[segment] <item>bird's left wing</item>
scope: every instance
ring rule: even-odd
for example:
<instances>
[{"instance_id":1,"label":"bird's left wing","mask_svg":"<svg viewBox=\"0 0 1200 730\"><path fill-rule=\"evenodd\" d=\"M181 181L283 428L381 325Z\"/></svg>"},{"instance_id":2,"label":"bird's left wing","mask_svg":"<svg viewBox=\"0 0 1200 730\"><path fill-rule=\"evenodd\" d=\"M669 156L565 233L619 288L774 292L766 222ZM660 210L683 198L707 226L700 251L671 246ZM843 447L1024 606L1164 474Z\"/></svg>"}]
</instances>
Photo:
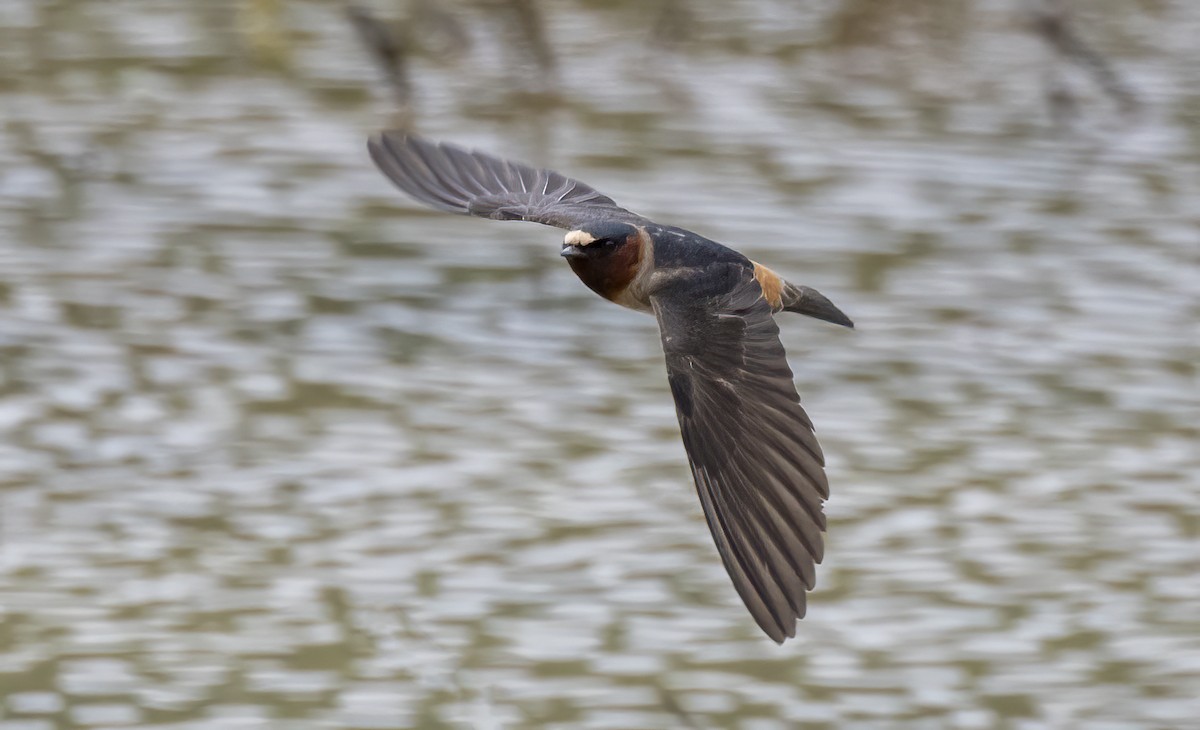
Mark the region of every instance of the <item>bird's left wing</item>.
<instances>
[{"instance_id":1,"label":"bird's left wing","mask_svg":"<svg viewBox=\"0 0 1200 730\"><path fill-rule=\"evenodd\" d=\"M524 220L572 230L588 222L603 219L640 223L642 218L620 207L611 199L585 184L549 169L539 169L444 143L437 144L404 132L384 131L370 137L368 147L373 161L394 184L413 197L437 209L498 220Z\"/></svg>"},{"instance_id":2,"label":"bird's left wing","mask_svg":"<svg viewBox=\"0 0 1200 730\"><path fill-rule=\"evenodd\" d=\"M828 495L823 456L798 396L772 314L757 282L746 271L729 291L710 295L697 285L679 284L650 297L660 326L670 386L675 401L685 447L705 516L722 559L737 591L761 628L777 643L795 635L795 622L805 614L805 592L815 585L815 565L823 559L824 500ZM715 276L697 278L710 283Z\"/></svg>"}]
</instances>

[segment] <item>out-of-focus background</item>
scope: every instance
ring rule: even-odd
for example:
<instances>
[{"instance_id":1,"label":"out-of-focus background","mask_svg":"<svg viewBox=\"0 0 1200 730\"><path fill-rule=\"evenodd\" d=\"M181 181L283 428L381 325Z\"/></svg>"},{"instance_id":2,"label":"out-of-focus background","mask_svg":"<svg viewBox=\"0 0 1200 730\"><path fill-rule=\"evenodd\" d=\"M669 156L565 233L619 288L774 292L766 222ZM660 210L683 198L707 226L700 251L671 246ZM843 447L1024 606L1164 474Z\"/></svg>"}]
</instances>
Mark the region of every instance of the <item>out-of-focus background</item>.
<instances>
[{"instance_id":1,"label":"out-of-focus background","mask_svg":"<svg viewBox=\"0 0 1200 730\"><path fill-rule=\"evenodd\" d=\"M1200 710L1200 4L1186 0L1041 4L1001 0L625 2L375 0L353 15L333 0L0 0L0 730L139 728L1196 728ZM828 557L796 639L779 648L758 631L722 571L686 470L653 319L605 303L578 283L557 256L560 231L427 212L394 192L367 160L365 135L405 119L428 135L547 165L587 181L638 212L732 244L793 280L820 288L859 323L854 333L798 317L780 322L800 390L829 456Z\"/></svg>"}]
</instances>

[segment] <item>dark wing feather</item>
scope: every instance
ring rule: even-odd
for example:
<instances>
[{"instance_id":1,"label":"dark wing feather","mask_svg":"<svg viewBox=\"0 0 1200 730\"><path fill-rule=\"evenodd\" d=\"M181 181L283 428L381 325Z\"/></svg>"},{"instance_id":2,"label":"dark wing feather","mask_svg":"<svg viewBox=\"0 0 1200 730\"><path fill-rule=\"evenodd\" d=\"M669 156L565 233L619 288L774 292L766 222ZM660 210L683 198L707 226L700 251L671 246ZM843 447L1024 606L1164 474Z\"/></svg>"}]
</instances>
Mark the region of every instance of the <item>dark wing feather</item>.
<instances>
[{"instance_id":1,"label":"dark wing feather","mask_svg":"<svg viewBox=\"0 0 1200 730\"><path fill-rule=\"evenodd\" d=\"M499 220L523 220L569 229L577 228L588 222L602 219L642 222L640 217L616 205L614 201L585 184L548 169L539 169L446 144L438 144L401 132L384 131L371 137L367 144L372 158L381 171L402 190L420 201L440 210Z\"/></svg>"},{"instance_id":2,"label":"dark wing feather","mask_svg":"<svg viewBox=\"0 0 1200 730\"><path fill-rule=\"evenodd\" d=\"M761 628L777 643L794 636L796 620L805 616L805 592L815 585L815 566L823 557L822 533L826 524L821 504L828 494L823 455L799 399L770 308L747 269L730 292L713 296L690 284L674 285L651 298L661 331L670 386L675 399L682 436L708 525L737 591ZM719 276L696 276L707 285Z\"/></svg>"}]
</instances>

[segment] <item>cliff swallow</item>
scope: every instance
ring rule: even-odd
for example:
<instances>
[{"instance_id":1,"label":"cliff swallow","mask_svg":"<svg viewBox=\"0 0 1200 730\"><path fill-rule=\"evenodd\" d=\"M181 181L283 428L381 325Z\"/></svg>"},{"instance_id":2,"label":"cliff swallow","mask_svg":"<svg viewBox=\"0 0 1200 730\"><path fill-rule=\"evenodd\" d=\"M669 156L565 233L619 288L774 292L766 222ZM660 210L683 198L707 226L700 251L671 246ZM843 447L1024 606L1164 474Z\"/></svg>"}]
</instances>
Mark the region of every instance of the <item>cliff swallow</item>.
<instances>
[{"instance_id":1,"label":"cliff swallow","mask_svg":"<svg viewBox=\"0 0 1200 730\"><path fill-rule=\"evenodd\" d=\"M806 613L806 592L815 585L815 564L822 562L825 521L822 506L829 493L823 454L796 391L773 315L792 311L851 328L851 320L815 289L793 284L736 251L687 230L658 224L627 210L589 186L561 174L396 132L381 132L370 139L368 147L375 164L400 190L439 210L491 219L531 221L567 230L560 253L584 284L605 299L635 310L654 314L659 324L668 377L691 470L709 528L733 584L758 625L778 644L795 635L795 622Z\"/></svg>"}]
</instances>

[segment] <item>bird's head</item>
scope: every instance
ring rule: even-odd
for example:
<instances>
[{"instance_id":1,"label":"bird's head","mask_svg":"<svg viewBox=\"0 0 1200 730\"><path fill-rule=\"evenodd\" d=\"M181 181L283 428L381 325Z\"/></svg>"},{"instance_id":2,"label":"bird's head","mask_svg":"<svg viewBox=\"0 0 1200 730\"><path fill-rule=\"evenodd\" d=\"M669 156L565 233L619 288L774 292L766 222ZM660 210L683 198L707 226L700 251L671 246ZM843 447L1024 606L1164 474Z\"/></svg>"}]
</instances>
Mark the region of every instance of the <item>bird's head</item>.
<instances>
[{"instance_id":1,"label":"bird's head","mask_svg":"<svg viewBox=\"0 0 1200 730\"><path fill-rule=\"evenodd\" d=\"M568 232L564 238L561 255L570 261L581 263L585 260L596 260L610 256L625 247L636 245L638 238L638 230L630 224L618 222L599 222L586 225Z\"/></svg>"},{"instance_id":2,"label":"bird's head","mask_svg":"<svg viewBox=\"0 0 1200 730\"><path fill-rule=\"evenodd\" d=\"M561 254L568 262L573 272L591 289L606 298L615 301L637 276L641 270L644 251L642 232L636 227L624 222L608 221L587 224L569 232L565 236Z\"/></svg>"}]
</instances>

